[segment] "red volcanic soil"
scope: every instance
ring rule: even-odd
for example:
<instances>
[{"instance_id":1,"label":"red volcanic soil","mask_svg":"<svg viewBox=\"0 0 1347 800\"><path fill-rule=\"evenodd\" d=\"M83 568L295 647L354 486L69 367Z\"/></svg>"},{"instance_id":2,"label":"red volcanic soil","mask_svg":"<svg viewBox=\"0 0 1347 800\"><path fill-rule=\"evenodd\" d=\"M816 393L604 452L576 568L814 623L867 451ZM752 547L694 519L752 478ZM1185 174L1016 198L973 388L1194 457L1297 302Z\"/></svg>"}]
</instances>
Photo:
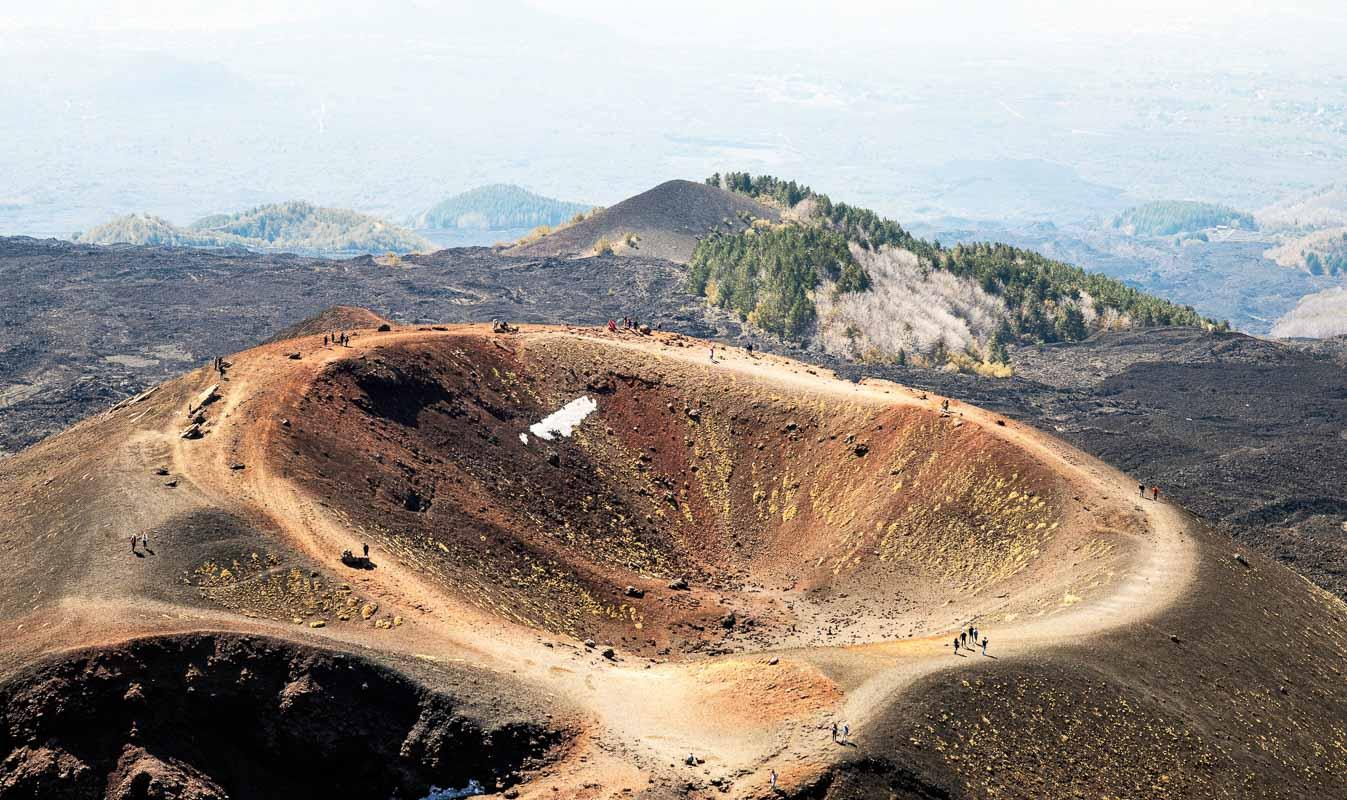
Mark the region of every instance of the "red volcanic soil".
<instances>
[{"instance_id":1,"label":"red volcanic soil","mask_svg":"<svg viewBox=\"0 0 1347 800\"><path fill-rule=\"evenodd\" d=\"M391 324L388 320L365 308L346 306L334 306L284 329L268 339L267 343L279 342L284 340L308 336L320 336L361 329L376 329L383 324Z\"/></svg>"},{"instance_id":2,"label":"red volcanic soil","mask_svg":"<svg viewBox=\"0 0 1347 800\"><path fill-rule=\"evenodd\" d=\"M199 369L0 463L0 608L10 631L0 648L0 796L145 797L412 795L473 780L506 797L768 797L771 772L786 797L1331 796L1347 768L1344 605L1272 563L1231 549L1171 504L1137 499L1135 481L1051 438L985 412L884 382L847 383L797 362L708 345L674 335L537 327L496 335L483 325L356 330L350 347L324 346L320 332L233 355L224 374ZM583 397L595 406L567 435L533 425ZM951 638L972 623L993 640L987 654L952 651ZM833 744L832 723L850 725L852 744ZM151 537L132 553L131 534Z\"/></svg>"}]
</instances>

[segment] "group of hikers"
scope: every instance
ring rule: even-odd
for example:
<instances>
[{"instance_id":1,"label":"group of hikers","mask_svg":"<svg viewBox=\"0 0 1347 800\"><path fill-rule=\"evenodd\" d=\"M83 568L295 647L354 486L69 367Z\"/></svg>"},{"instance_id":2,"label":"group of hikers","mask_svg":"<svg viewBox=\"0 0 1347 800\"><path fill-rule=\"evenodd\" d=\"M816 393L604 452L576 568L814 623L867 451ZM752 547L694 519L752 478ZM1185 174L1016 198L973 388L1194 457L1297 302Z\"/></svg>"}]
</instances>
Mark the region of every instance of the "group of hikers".
<instances>
[{"instance_id":1,"label":"group of hikers","mask_svg":"<svg viewBox=\"0 0 1347 800\"><path fill-rule=\"evenodd\" d=\"M609 332L617 332L620 323L621 328L625 330L635 330L640 332L641 327L639 322L636 318L623 316L620 322L611 318L607 323L607 328Z\"/></svg>"},{"instance_id":2,"label":"group of hikers","mask_svg":"<svg viewBox=\"0 0 1347 800\"><path fill-rule=\"evenodd\" d=\"M138 544L147 553L151 553L148 534L132 534L130 538L131 542L131 552L139 555Z\"/></svg>"},{"instance_id":3,"label":"group of hikers","mask_svg":"<svg viewBox=\"0 0 1347 800\"><path fill-rule=\"evenodd\" d=\"M956 656L960 654L960 649L969 650L980 646L982 655L987 656L986 650L990 640L983 635L979 641L980 632L976 626L971 625L961 631L953 640L953 649Z\"/></svg>"},{"instance_id":4,"label":"group of hikers","mask_svg":"<svg viewBox=\"0 0 1347 800\"><path fill-rule=\"evenodd\" d=\"M349 346L350 337L343 331L324 335L323 345L328 347L329 343L335 346Z\"/></svg>"},{"instance_id":5,"label":"group of hikers","mask_svg":"<svg viewBox=\"0 0 1347 800\"><path fill-rule=\"evenodd\" d=\"M1158 501L1160 490L1158 486L1152 485L1149 490L1151 495L1151 500ZM1145 483L1139 483L1139 490L1140 496L1144 499L1147 495L1147 487Z\"/></svg>"},{"instance_id":6,"label":"group of hikers","mask_svg":"<svg viewBox=\"0 0 1347 800\"><path fill-rule=\"evenodd\" d=\"M212 369L223 376L228 365L228 363L220 356L213 357Z\"/></svg>"}]
</instances>

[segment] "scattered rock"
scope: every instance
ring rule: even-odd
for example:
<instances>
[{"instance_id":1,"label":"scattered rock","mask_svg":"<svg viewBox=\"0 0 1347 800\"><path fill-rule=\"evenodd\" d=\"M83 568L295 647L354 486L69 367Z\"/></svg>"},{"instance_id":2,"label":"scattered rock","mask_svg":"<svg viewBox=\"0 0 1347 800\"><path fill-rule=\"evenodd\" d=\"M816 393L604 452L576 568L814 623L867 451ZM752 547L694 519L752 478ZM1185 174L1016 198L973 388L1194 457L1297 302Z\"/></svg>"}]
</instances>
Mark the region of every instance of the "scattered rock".
<instances>
[{"instance_id":1,"label":"scattered rock","mask_svg":"<svg viewBox=\"0 0 1347 800\"><path fill-rule=\"evenodd\" d=\"M1174 643L1182 643L1182 639L1176 634L1170 634L1169 639Z\"/></svg>"},{"instance_id":2,"label":"scattered rock","mask_svg":"<svg viewBox=\"0 0 1347 800\"><path fill-rule=\"evenodd\" d=\"M279 422L281 426L287 428L291 427L291 422L287 419L283 419Z\"/></svg>"},{"instance_id":3,"label":"scattered rock","mask_svg":"<svg viewBox=\"0 0 1347 800\"><path fill-rule=\"evenodd\" d=\"M624 592L625 596L638 599L644 597L645 592L637 587L629 585L625 588Z\"/></svg>"},{"instance_id":4,"label":"scattered rock","mask_svg":"<svg viewBox=\"0 0 1347 800\"><path fill-rule=\"evenodd\" d=\"M724 615L720 620L721 627L728 630L734 628L737 622L737 615L732 611Z\"/></svg>"},{"instance_id":5,"label":"scattered rock","mask_svg":"<svg viewBox=\"0 0 1347 800\"><path fill-rule=\"evenodd\" d=\"M295 351L297 352L292 352L288 354L288 358L292 360L298 360L302 358L301 352Z\"/></svg>"},{"instance_id":6,"label":"scattered rock","mask_svg":"<svg viewBox=\"0 0 1347 800\"><path fill-rule=\"evenodd\" d=\"M547 460L548 464L555 467L560 466L560 455L554 451L548 453Z\"/></svg>"},{"instance_id":7,"label":"scattered rock","mask_svg":"<svg viewBox=\"0 0 1347 800\"><path fill-rule=\"evenodd\" d=\"M361 619L370 620L378 610L379 606L377 602L370 602L363 605L360 610Z\"/></svg>"},{"instance_id":8,"label":"scattered rock","mask_svg":"<svg viewBox=\"0 0 1347 800\"><path fill-rule=\"evenodd\" d=\"M178 480L174 479L164 483L164 486L168 488L175 488L178 484Z\"/></svg>"},{"instance_id":9,"label":"scattered rock","mask_svg":"<svg viewBox=\"0 0 1347 800\"><path fill-rule=\"evenodd\" d=\"M189 415L219 398L218 393L219 384L214 384L209 387L197 395L188 405L188 411Z\"/></svg>"},{"instance_id":10,"label":"scattered rock","mask_svg":"<svg viewBox=\"0 0 1347 800\"><path fill-rule=\"evenodd\" d=\"M200 424L193 423L182 431L180 438L191 440L200 439L204 435Z\"/></svg>"},{"instance_id":11,"label":"scattered rock","mask_svg":"<svg viewBox=\"0 0 1347 800\"><path fill-rule=\"evenodd\" d=\"M155 469L154 474L160 476L165 476L169 474L169 470L165 467L160 467Z\"/></svg>"},{"instance_id":12,"label":"scattered rock","mask_svg":"<svg viewBox=\"0 0 1347 800\"><path fill-rule=\"evenodd\" d=\"M596 642L591 639L586 639L583 643L584 647L592 649L596 647Z\"/></svg>"},{"instance_id":13,"label":"scattered rock","mask_svg":"<svg viewBox=\"0 0 1347 800\"><path fill-rule=\"evenodd\" d=\"M864 443L859 443L854 446L853 451L856 456L861 457L865 456L869 451L868 445Z\"/></svg>"},{"instance_id":14,"label":"scattered rock","mask_svg":"<svg viewBox=\"0 0 1347 800\"><path fill-rule=\"evenodd\" d=\"M378 326L377 332L391 332L391 326L387 323L383 323Z\"/></svg>"},{"instance_id":15,"label":"scattered rock","mask_svg":"<svg viewBox=\"0 0 1347 800\"><path fill-rule=\"evenodd\" d=\"M316 620L309 623L309 627L315 629L320 628L324 628L326 625L325 621L321 620Z\"/></svg>"},{"instance_id":16,"label":"scattered rock","mask_svg":"<svg viewBox=\"0 0 1347 800\"><path fill-rule=\"evenodd\" d=\"M675 590L689 590L689 584L686 578L678 578L668 584L668 588Z\"/></svg>"},{"instance_id":17,"label":"scattered rock","mask_svg":"<svg viewBox=\"0 0 1347 800\"><path fill-rule=\"evenodd\" d=\"M245 465L239 462L235 462L230 464L230 469L236 471L245 469Z\"/></svg>"},{"instance_id":18,"label":"scattered rock","mask_svg":"<svg viewBox=\"0 0 1347 800\"><path fill-rule=\"evenodd\" d=\"M773 657L768 660L768 665L774 666L779 664L779 657Z\"/></svg>"},{"instance_id":19,"label":"scattered rock","mask_svg":"<svg viewBox=\"0 0 1347 800\"><path fill-rule=\"evenodd\" d=\"M1242 554L1238 553L1234 553L1233 558L1236 562L1247 568L1250 566L1248 561Z\"/></svg>"},{"instance_id":20,"label":"scattered rock","mask_svg":"<svg viewBox=\"0 0 1347 800\"><path fill-rule=\"evenodd\" d=\"M601 653L603 657L609 660L615 660L616 655L615 650L611 647L605 647Z\"/></svg>"}]
</instances>

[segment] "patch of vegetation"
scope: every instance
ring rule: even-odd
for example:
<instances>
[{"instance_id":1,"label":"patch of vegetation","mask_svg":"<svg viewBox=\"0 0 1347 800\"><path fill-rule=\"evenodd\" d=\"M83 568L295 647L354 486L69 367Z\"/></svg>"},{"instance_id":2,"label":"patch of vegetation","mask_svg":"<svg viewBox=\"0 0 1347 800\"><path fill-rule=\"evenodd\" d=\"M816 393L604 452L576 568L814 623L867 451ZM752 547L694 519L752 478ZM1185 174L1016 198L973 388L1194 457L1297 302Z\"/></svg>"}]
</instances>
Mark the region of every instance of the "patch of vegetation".
<instances>
[{"instance_id":1,"label":"patch of vegetation","mask_svg":"<svg viewBox=\"0 0 1347 800\"><path fill-rule=\"evenodd\" d=\"M190 229L273 249L289 249L320 252L372 252L383 251L406 252L429 249L429 243L409 231L377 218L346 209L323 208L304 201L291 201L283 203L266 205L233 214L208 216L192 224Z\"/></svg>"},{"instance_id":2,"label":"patch of vegetation","mask_svg":"<svg viewBox=\"0 0 1347 800\"><path fill-rule=\"evenodd\" d=\"M771 333L787 338L803 338L814 322L817 311L809 293L826 279L834 284L837 292L861 292L869 287L870 278L852 256L845 237L836 231L798 225L788 225L772 229L747 231L740 234L720 234L706 238L699 243L689 263L689 285L692 291L705 296L715 305L735 311L740 317Z\"/></svg>"},{"instance_id":3,"label":"patch of vegetation","mask_svg":"<svg viewBox=\"0 0 1347 800\"><path fill-rule=\"evenodd\" d=\"M1304 262L1307 270L1313 275L1336 275L1340 273L1347 273L1347 232L1343 236L1343 244L1340 248L1326 251L1322 253L1315 251L1307 251L1304 256Z\"/></svg>"},{"instance_id":4,"label":"patch of vegetation","mask_svg":"<svg viewBox=\"0 0 1347 800\"><path fill-rule=\"evenodd\" d=\"M923 269L941 270L972 283L1004 302L1006 315L998 330L979 347L987 364L1007 364L1011 344L1084 340L1094 329L1119 325L1148 326L1166 325L1229 328L1200 316L1195 310L1139 291L1118 281L1011 245L986 243L947 246L915 238L898 224L866 209L835 202L806 186L772 177L734 172L714 175L705 182L766 201L809 212L801 222L735 234L718 234L700 242L690 263L689 288L722 307L731 309L769 331L788 338L805 339L818 315L810 294L824 278L835 283L837 292L864 292L870 287L870 276L851 255L849 243L877 253L882 247L912 252ZM927 354L939 364L949 360L948 353ZM1224 213L1221 224L1229 224L1230 216Z\"/></svg>"},{"instance_id":5,"label":"patch of vegetation","mask_svg":"<svg viewBox=\"0 0 1347 800\"><path fill-rule=\"evenodd\" d=\"M471 228L493 230L557 225L582 219L590 206L541 196L515 185L493 184L480 187L446 198L417 217L413 224L418 228L439 229Z\"/></svg>"},{"instance_id":6,"label":"patch of vegetation","mask_svg":"<svg viewBox=\"0 0 1347 800\"><path fill-rule=\"evenodd\" d=\"M130 244L150 246L189 247L218 247L227 245L214 236L179 227L164 219L148 214L129 214L112 220L75 236L74 240L81 243L106 245L115 244Z\"/></svg>"},{"instance_id":7,"label":"patch of vegetation","mask_svg":"<svg viewBox=\"0 0 1347 800\"><path fill-rule=\"evenodd\" d=\"M833 228L842 232L847 238L873 250L886 246L903 248L925 257L932 256L936 247L911 235L896 222L882 217L873 211L839 202L835 203L826 195L816 193L810 187L767 175L753 176L745 172L729 172L722 177L718 172L704 181L709 185L717 186L752 197L760 201L769 201L788 209L806 200L813 201L815 214Z\"/></svg>"},{"instance_id":8,"label":"patch of vegetation","mask_svg":"<svg viewBox=\"0 0 1347 800\"><path fill-rule=\"evenodd\" d=\"M1096 312L1112 311L1119 317L1125 316L1133 325L1144 327L1162 325L1189 326L1217 325L1213 321L1205 319L1189 306L1182 306L1126 286L1121 281L1046 257L1036 252L998 243L979 243L939 249L932 266L977 281L984 291L1001 297L1005 302L1009 316L1008 324L1014 341L1025 342L1079 341L1090 335L1079 302L1087 295Z\"/></svg>"},{"instance_id":9,"label":"patch of vegetation","mask_svg":"<svg viewBox=\"0 0 1347 800\"><path fill-rule=\"evenodd\" d=\"M428 242L406 230L374 217L343 209L321 208L302 200L259 207L238 213L210 215L184 228L152 215L128 215L101 225L78 237L77 241L95 244L125 244L204 247L238 247L259 250L281 250L313 254L332 254L427 251L433 248Z\"/></svg>"},{"instance_id":10,"label":"patch of vegetation","mask_svg":"<svg viewBox=\"0 0 1347 800\"><path fill-rule=\"evenodd\" d=\"M1184 232L1198 231L1223 225L1231 227L1252 230L1257 227L1252 215L1221 204L1192 201L1159 201L1145 204L1128 209L1117 216L1112 223L1114 228L1132 228L1137 235L1166 236Z\"/></svg>"}]
</instances>

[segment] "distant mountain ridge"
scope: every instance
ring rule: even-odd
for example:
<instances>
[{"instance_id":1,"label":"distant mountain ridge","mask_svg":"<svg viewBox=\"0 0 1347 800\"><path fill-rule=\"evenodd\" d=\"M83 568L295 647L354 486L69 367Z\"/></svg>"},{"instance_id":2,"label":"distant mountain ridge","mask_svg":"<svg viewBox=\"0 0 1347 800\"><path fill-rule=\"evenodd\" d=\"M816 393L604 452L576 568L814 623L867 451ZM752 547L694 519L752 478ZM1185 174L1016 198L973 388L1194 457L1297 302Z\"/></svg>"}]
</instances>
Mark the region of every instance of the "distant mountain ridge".
<instances>
[{"instance_id":1,"label":"distant mountain ridge","mask_svg":"<svg viewBox=\"0 0 1347 800\"><path fill-rule=\"evenodd\" d=\"M372 216L349 210L319 207L303 200L261 206L237 213L210 215L183 227L149 214L132 214L114 219L77 237L77 242L89 244L130 244L181 247L230 247L311 254L331 254L429 251L434 248L428 241L401 227Z\"/></svg>"},{"instance_id":2,"label":"distant mountain ridge","mask_svg":"<svg viewBox=\"0 0 1347 800\"><path fill-rule=\"evenodd\" d=\"M414 228L433 230L458 229L502 230L560 225L591 209L590 205L542 196L516 185L508 184L490 184L448 197L415 218L412 222Z\"/></svg>"}]
</instances>

